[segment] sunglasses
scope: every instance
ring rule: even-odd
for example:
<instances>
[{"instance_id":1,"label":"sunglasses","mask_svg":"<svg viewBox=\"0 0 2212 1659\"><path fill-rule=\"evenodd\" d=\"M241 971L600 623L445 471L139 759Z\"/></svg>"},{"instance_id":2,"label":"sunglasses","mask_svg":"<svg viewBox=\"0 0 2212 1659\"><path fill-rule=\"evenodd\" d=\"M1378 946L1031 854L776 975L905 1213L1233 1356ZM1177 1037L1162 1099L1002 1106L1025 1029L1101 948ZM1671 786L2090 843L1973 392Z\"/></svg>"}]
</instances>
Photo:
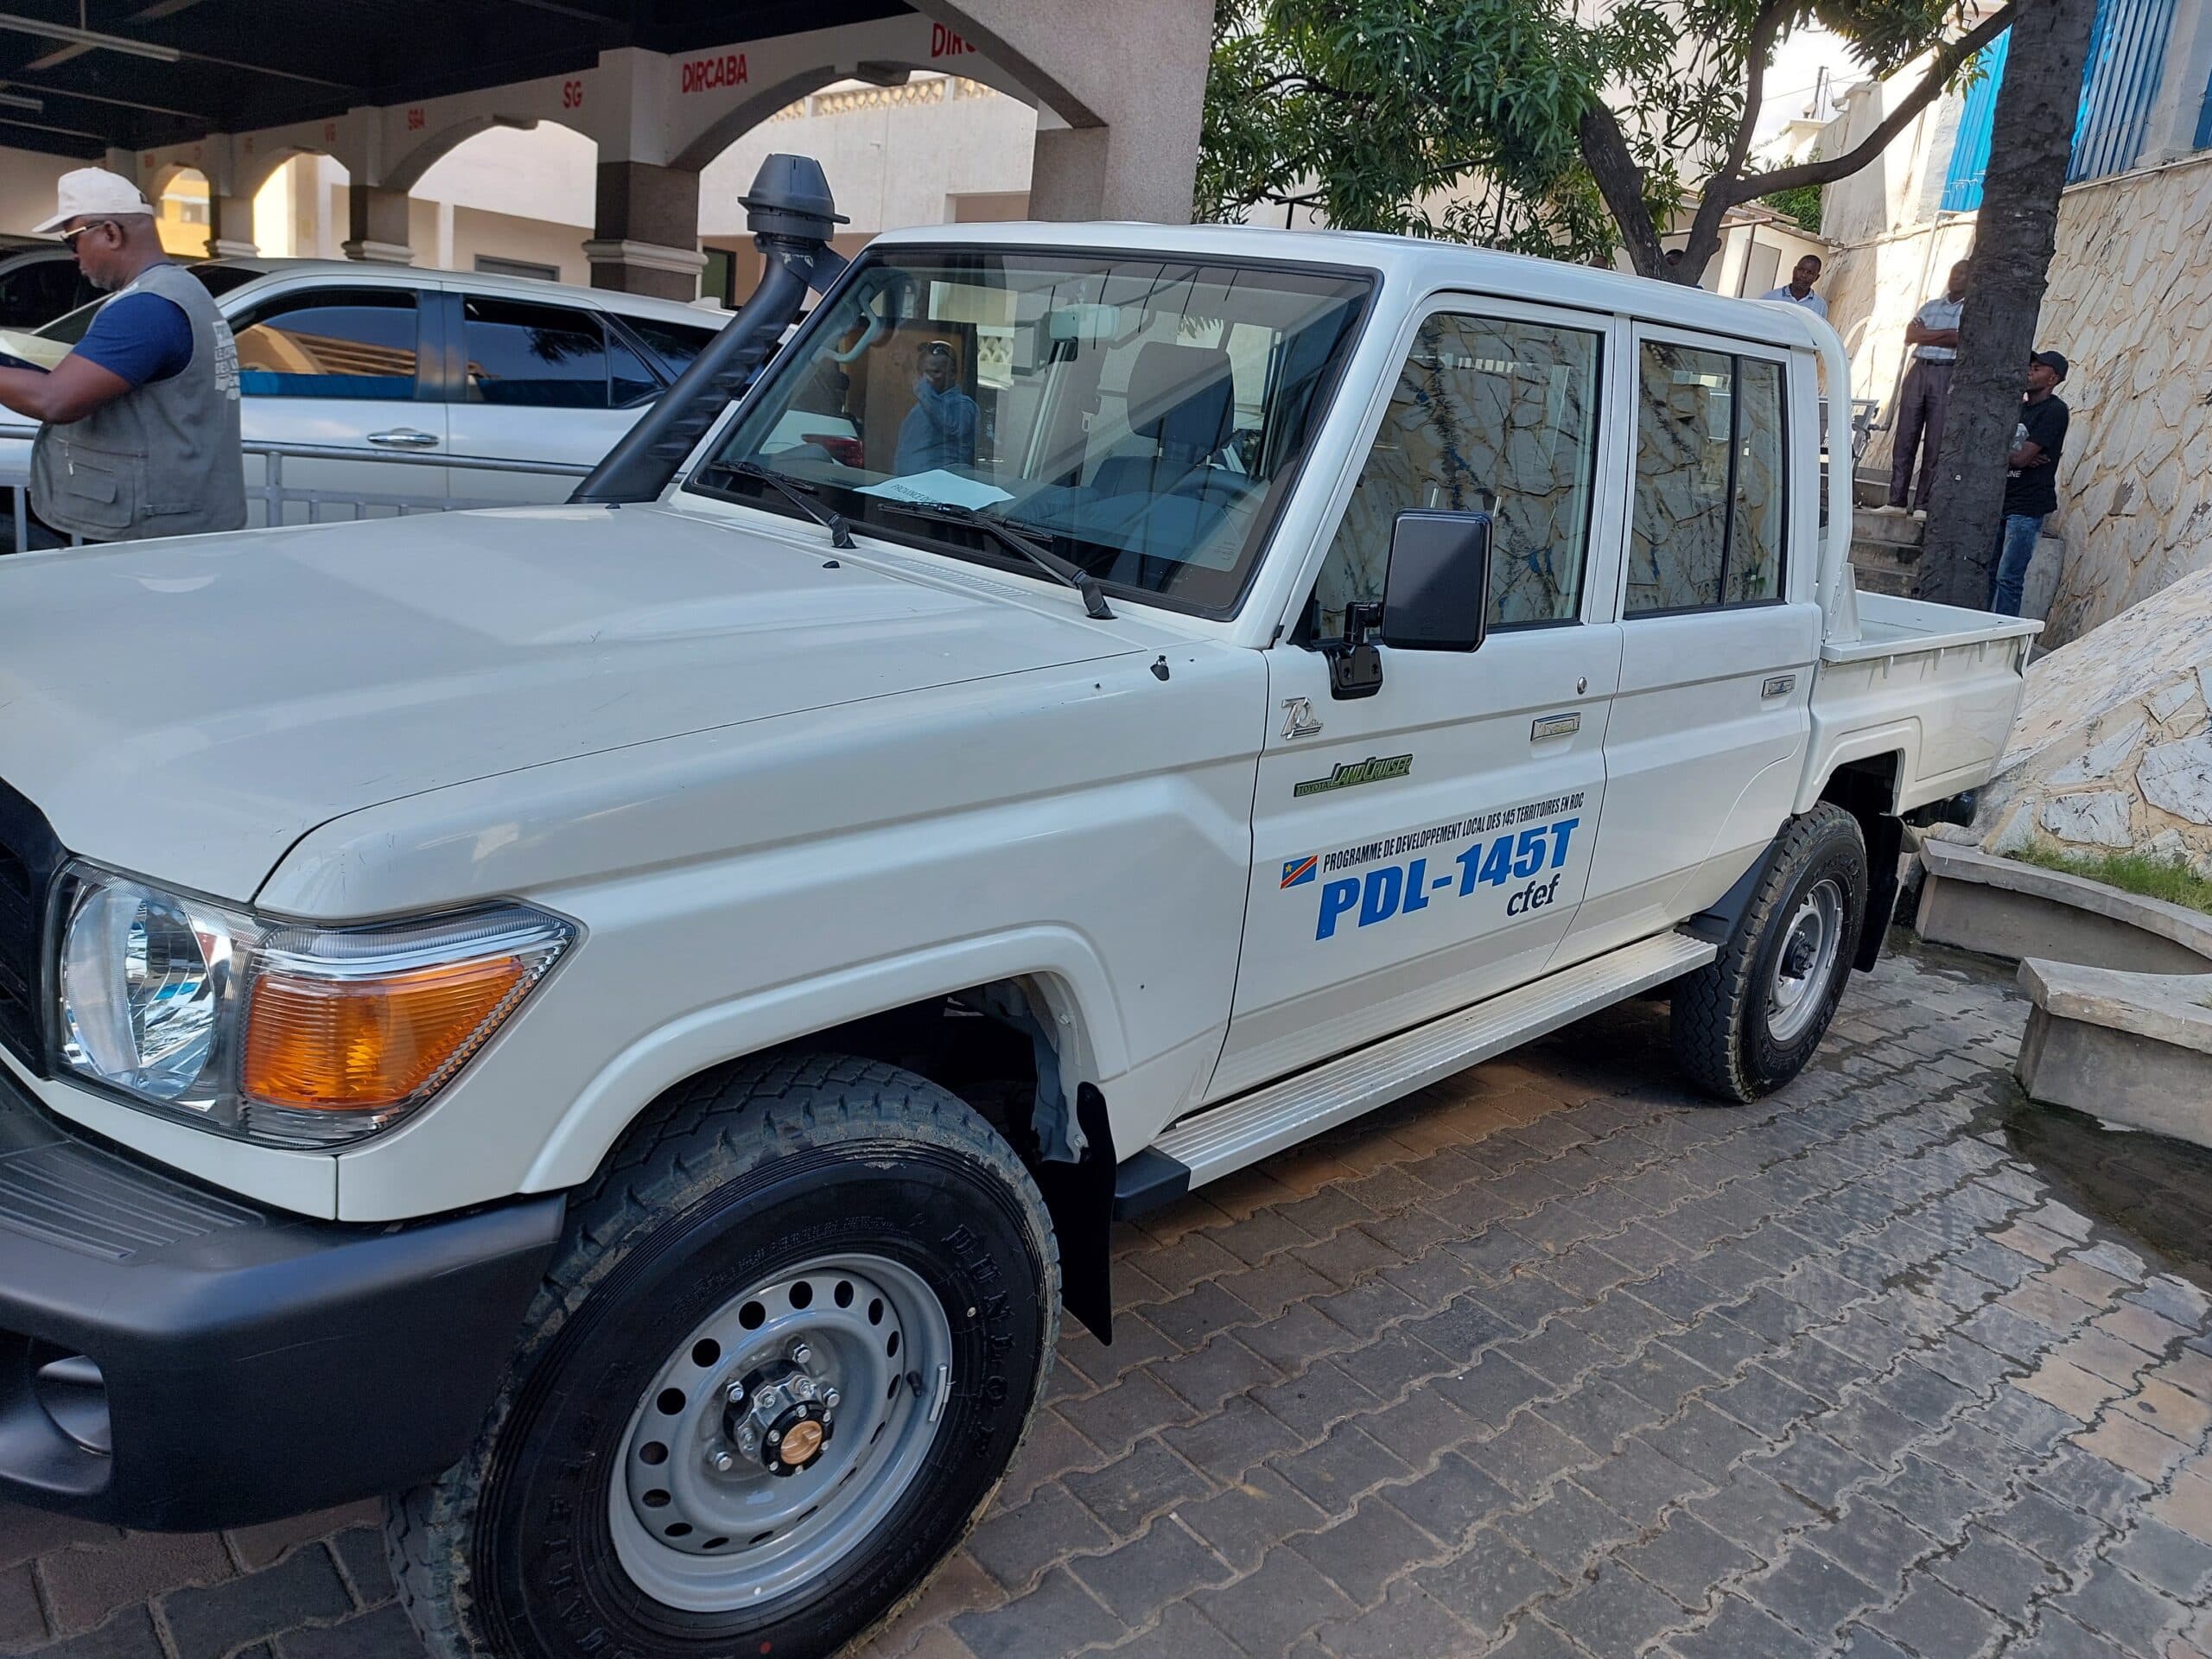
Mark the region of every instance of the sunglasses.
<instances>
[{"instance_id":1,"label":"sunglasses","mask_svg":"<svg viewBox=\"0 0 2212 1659\"><path fill-rule=\"evenodd\" d=\"M113 221L100 220L79 226L73 230L62 233L60 238L73 253L77 248L78 239L94 229L113 226Z\"/></svg>"}]
</instances>

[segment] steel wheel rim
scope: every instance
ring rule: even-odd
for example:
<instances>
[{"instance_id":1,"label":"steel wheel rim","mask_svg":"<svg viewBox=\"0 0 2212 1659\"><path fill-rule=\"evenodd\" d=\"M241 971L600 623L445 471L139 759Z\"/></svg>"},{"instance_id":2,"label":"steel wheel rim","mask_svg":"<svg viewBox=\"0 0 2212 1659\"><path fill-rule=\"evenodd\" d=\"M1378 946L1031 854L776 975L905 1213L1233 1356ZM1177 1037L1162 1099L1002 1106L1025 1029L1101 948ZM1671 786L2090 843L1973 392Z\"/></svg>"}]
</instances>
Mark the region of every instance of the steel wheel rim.
<instances>
[{"instance_id":1,"label":"steel wheel rim","mask_svg":"<svg viewBox=\"0 0 2212 1659\"><path fill-rule=\"evenodd\" d=\"M1834 878L1823 878L1807 893L1790 919L1775 957L1768 1001L1768 1027L1775 1040L1787 1045L1802 1034L1817 1017L1832 971L1840 950L1845 906L1841 887Z\"/></svg>"},{"instance_id":2,"label":"steel wheel rim","mask_svg":"<svg viewBox=\"0 0 2212 1659\"><path fill-rule=\"evenodd\" d=\"M951 1324L936 1294L912 1268L874 1255L841 1253L781 1270L727 1301L673 1349L632 1412L608 1486L609 1520L618 1560L636 1587L667 1606L694 1613L728 1612L757 1605L813 1583L871 1536L912 1484L928 1455L951 1381ZM780 1424L792 1442L817 1446L801 1467L776 1473L777 1449L767 1442ZM729 1389L750 1378L754 1383L734 1406Z\"/></svg>"}]
</instances>

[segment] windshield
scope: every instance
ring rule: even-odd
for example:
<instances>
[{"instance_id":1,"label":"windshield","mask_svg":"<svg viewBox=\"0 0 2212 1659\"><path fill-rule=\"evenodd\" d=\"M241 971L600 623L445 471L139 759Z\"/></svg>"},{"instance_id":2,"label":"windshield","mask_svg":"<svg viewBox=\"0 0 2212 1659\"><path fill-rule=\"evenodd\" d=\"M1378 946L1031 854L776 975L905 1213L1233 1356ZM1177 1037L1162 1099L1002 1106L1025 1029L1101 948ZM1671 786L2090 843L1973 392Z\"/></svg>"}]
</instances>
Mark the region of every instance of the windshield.
<instances>
[{"instance_id":1,"label":"windshield","mask_svg":"<svg viewBox=\"0 0 2212 1659\"><path fill-rule=\"evenodd\" d=\"M804 335L778 355L741 419L689 486L795 513L781 496L735 468L765 466L813 490L855 524L997 562L1013 556L978 527L917 519L894 505L917 502L973 509L1023 531L1111 588L1196 610L1233 607L1256 556L1261 533L1304 454L1371 284L1363 276L1100 253L1069 257L1014 251L911 249L873 254Z\"/></svg>"}]
</instances>

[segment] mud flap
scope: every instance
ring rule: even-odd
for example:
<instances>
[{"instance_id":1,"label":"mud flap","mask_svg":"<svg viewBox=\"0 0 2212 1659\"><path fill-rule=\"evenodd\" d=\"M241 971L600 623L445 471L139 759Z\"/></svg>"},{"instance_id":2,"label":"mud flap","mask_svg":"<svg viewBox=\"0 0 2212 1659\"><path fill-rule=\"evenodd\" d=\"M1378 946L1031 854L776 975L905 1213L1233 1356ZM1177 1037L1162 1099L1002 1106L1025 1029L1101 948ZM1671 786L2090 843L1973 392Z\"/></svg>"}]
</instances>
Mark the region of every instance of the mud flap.
<instances>
[{"instance_id":1,"label":"mud flap","mask_svg":"<svg viewBox=\"0 0 2212 1659\"><path fill-rule=\"evenodd\" d=\"M1855 969L1870 972L1878 962L1894 914L1901 883L1900 870L1904 824L1898 817L1885 815L1860 820L1866 840L1869 865L1868 893L1864 920L1853 961Z\"/></svg>"},{"instance_id":2,"label":"mud flap","mask_svg":"<svg viewBox=\"0 0 2212 1659\"><path fill-rule=\"evenodd\" d=\"M1108 1113L1102 1092L1090 1082L1077 1087L1075 1114L1084 1147L1078 1161L1037 1160L1030 1168L1052 1219L1059 1249L1063 1307L1105 1343L1111 1341L1110 1233L1114 1220L1116 1163Z\"/></svg>"}]
</instances>

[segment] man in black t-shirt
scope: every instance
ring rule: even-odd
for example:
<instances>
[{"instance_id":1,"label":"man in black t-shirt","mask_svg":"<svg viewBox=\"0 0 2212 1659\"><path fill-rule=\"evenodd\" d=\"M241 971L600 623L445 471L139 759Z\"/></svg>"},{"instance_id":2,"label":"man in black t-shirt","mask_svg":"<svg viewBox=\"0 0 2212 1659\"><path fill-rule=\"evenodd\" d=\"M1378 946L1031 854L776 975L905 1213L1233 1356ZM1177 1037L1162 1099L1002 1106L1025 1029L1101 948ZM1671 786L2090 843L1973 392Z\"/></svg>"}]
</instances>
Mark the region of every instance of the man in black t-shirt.
<instances>
[{"instance_id":1,"label":"man in black t-shirt","mask_svg":"<svg viewBox=\"0 0 2212 1659\"><path fill-rule=\"evenodd\" d=\"M2056 510L2056 467L2063 452L2069 420L2068 405L2055 395L2055 389L2066 377L2069 366L2065 358L2053 350L2032 354L2019 419L2008 459L2009 465L1989 608L2000 614L2019 615L2024 582L2044 518Z\"/></svg>"}]
</instances>

